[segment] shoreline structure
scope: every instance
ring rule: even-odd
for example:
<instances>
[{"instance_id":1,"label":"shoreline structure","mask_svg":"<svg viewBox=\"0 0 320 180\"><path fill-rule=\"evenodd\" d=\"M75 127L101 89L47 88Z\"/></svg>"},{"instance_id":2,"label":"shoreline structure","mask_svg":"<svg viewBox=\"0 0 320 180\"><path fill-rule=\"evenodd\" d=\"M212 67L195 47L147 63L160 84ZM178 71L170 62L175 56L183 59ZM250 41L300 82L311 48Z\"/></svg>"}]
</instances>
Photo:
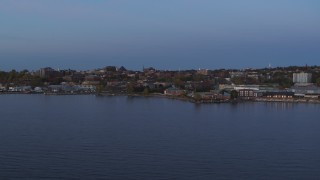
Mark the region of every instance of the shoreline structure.
<instances>
[{"instance_id":1,"label":"shoreline structure","mask_svg":"<svg viewBox=\"0 0 320 180\"><path fill-rule=\"evenodd\" d=\"M31 93L11 92L0 92L0 95L8 95L12 94L23 95L36 95L57 96L64 96L85 95L92 95L104 97L113 96L120 96L135 97L156 98L164 98L183 101L198 104L212 104L229 103L233 103L254 102L275 102L296 103L305 103L320 104L320 99L302 98L280 99L270 98L265 98L243 99L239 98L232 100L228 100L224 101L212 99L208 100L198 100L198 101L193 98L185 96L175 96L167 95L159 93L152 93L147 95L141 94L137 94L117 93L119 94L111 93Z\"/></svg>"}]
</instances>

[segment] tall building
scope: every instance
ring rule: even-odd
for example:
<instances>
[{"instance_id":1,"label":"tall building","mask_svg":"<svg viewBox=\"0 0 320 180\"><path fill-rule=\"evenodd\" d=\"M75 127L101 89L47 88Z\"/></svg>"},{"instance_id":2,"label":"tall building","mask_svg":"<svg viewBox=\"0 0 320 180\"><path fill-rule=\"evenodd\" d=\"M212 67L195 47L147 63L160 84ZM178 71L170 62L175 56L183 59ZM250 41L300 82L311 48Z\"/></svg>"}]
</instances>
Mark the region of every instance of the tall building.
<instances>
[{"instance_id":1,"label":"tall building","mask_svg":"<svg viewBox=\"0 0 320 180\"><path fill-rule=\"evenodd\" d=\"M299 73L293 73L293 82L296 83L302 83L300 84L307 83L311 83L312 79L312 74L310 73L306 73L303 72Z\"/></svg>"},{"instance_id":2,"label":"tall building","mask_svg":"<svg viewBox=\"0 0 320 180\"><path fill-rule=\"evenodd\" d=\"M41 78L48 78L54 74L55 70L49 67L45 67L47 68L41 68L39 74Z\"/></svg>"}]
</instances>

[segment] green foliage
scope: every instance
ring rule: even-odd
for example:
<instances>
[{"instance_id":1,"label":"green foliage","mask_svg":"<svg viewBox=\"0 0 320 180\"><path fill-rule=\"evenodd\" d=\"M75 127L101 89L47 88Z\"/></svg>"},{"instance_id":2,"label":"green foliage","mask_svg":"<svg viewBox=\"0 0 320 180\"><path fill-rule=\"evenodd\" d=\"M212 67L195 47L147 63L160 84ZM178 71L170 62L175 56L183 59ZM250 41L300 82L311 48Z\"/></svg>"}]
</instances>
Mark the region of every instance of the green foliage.
<instances>
[{"instance_id":1,"label":"green foliage","mask_svg":"<svg viewBox=\"0 0 320 180\"><path fill-rule=\"evenodd\" d=\"M320 77L316 79L316 85L320 87Z\"/></svg>"},{"instance_id":2,"label":"green foliage","mask_svg":"<svg viewBox=\"0 0 320 180\"><path fill-rule=\"evenodd\" d=\"M0 81L1 83L5 83L7 80L8 73L1 71L0 74Z\"/></svg>"},{"instance_id":3,"label":"green foliage","mask_svg":"<svg viewBox=\"0 0 320 180\"><path fill-rule=\"evenodd\" d=\"M230 98L233 100L238 98L238 92L236 90L232 90L230 93Z\"/></svg>"},{"instance_id":4,"label":"green foliage","mask_svg":"<svg viewBox=\"0 0 320 180\"><path fill-rule=\"evenodd\" d=\"M202 99L201 95L199 93L195 93L193 99L194 97L194 100L198 102L199 101Z\"/></svg>"},{"instance_id":5,"label":"green foliage","mask_svg":"<svg viewBox=\"0 0 320 180\"><path fill-rule=\"evenodd\" d=\"M194 75L192 80L195 81L200 81L204 79L204 75L198 74L196 74Z\"/></svg>"},{"instance_id":6,"label":"green foliage","mask_svg":"<svg viewBox=\"0 0 320 180\"><path fill-rule=\"evenodd\" d=\"M99 85L95 88L97 89L97 93L99 93L99 94L103 92L104 88L104 86L103 85Z\"/></svg>"},{"instance_id":7,"label":"green foliage","mask_svg":"<svg viewBox=\"0 0 320 180\"><path fill-rule=\"evenodd\" d=\"M180 78L177 77L173 79L173 82L176 87L182 87L184 83Z\"/></svg>"},{"instance_id":8,"label":"green foliage","mask_svg":"<svg viewBox=\"0 0 320 180\"><path fill-rule=\"evenodd\" d=\"M149 89L147 88L145 88L143 92L143 95L146 95L144 96L149 95Z\"/></svg>"},{"instance_id":9,"label":"green foliage","mask_svg":"<svg viewBox=\"0 0 320 180\"><path fill-rule=\"evenodd\" d=\"M132 84L130 83L129 82L126 86L126 89L128 94L132 94L134 92L134 88Z\"/></svg>"},{"instance_id":10,"label":"green foliage","mask_svg":"<svg viewBox=\"0 0 320 180\"><path fill-rule=\"evenodd\" d=\"M61 84L64 80L62 79L64 78L58 77L56 79L55 77L52 81L52 84L57 85Z\"/></svg>"},{"instance_id":11,"label":"green foliage","mask_svg":"<svg viewBox=\"0 0 320 180\"><path fill-rule=\"evenodd\" d=\"M40 87L44 85L43 79L38 76L33 76L35 77L31 77L30 84L32 87Z\"/></svg>"},{"instance_id":12,"label":"green foliage","mask_svg":"<svg viewBox=\"0 0 320 180\"><path fill-rule=\"evenodd\" d=\"M278 79L278 82L280 86L280 88L288 88L292 86L293 84L292 80L288 78L280 78L282 79Z\"/></svg>"},{"instance_id":13,"label":"green foliage","mask_svg":"<svg viewBox=\"0 0 320 180\"><path fill-rule=\"evenodd\" d=\"M8 73L7 81L11 82L15 81L18 76L18 75L17 71L13 70Z\"/></svg>"},{"instance_id":14,"label":"green foliage","mask_svg":"<svg viewBox=\"0 0 320 180\"><path fill-rule=\"evenodd\" d=\"M232 82L237 85L240 85L245 84L244 78L240 77L234 77L236 78L232 78L231 81Z\"/></svg>"}]
</instances>

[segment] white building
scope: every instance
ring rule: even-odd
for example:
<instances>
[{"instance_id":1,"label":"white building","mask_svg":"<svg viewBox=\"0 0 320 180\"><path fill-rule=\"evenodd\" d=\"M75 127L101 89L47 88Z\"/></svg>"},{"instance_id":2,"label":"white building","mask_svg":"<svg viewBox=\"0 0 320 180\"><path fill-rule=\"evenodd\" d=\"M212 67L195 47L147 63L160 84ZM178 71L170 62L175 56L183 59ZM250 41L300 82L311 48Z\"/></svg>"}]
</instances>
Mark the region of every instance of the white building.
<instances>
[{"instance_id":1,"label":"white building","mask_svg":"<svg viewBox=\"0 0 320 180\"><path fill-rule=\"evenodd\" d=\"M296 83L302 83L300 84L307 83L311 83L312 79L312 74L310 73L305 73L301 72L303 73L293 73L293 82Z\"/></svg>"},{"instance_id":2,"label":"white building","mask_svg":"<svg viewBox=\"0 0 320 180\"><path fill-rule=\"evenodd\" d=\"M7 88L0 83L0 92L3 91L7 90L5 89Z\"/></svg>"}]
</instances>

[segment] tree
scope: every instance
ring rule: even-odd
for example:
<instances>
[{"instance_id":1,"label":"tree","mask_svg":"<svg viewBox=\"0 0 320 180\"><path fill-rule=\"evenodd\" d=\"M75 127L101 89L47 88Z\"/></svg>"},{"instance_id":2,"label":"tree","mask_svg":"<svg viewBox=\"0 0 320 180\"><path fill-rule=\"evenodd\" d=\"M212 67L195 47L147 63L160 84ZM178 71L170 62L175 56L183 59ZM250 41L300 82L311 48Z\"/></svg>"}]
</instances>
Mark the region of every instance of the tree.
<instances>
[{"instance_id":1,"label":"tree","mask_svg":"<svg viewBox=\"0 0 320 180\"><path fill-rule=\"evenodd\" d=\"M11 70L13 71L10 71L8 75L8 79L6 79L10 82L12 82L16 79L17 75L17 71L15 70Z\"/></svg>"},{"instance_id":2,"label":"tree","mask_svg":"<svg viewBox=\"0 0 320 180\"><path fill-rule=\"evenodd\" d=\"M149 95L149 89L147 88L145 88L143 92L143 95L146 95L144 96Z\"/></svg>"},{"instance_id":3,"label":"tree","mask_svg":"<svg viewBox=\"0 0 320 180\"><path fill-rule=\"evenodd\" d=\"M173 79L173 82L176 87L180 87L181 88L182 87L184 83L180 78L176 77Z\"/></svg>"},{"instance_id":4,"label":"tree","mask_svg":"<svg viewBox=\"0 0 320 180\"><path fill-rule=\"evenodd\" d=\"M280 88L290 88L293 84L292 80L288 78L281 78L277 80L279 81L278 82L280 86Z\"/></svg>"},{"instance_id":5,"label":"tree","mask_svg":"<svg viewBox=\"0 0 320 180\"><path fill-rule=\"evenodd\" d=\"M194 98L195 101L198 102L202 99L201 95L199 93L195 93L193 98Z\"/></svg>"},{"instance_id":6,"label":"tree","mask_svg":"<svg viewBox=\"0 0 320 180\"><path fill-rule=\"evenodd\" d=\"M193 76L193 80L196 81L202 81L204 79L204 75L198 74L194 74Z\"/></svg>"},{"instance_id":7,"label":"tree","mask_svg":"<svg viewBox=\"0 0 320 180\"><path fill-rule=\"evenodd\" d=\"M126 87L126 88L128 94L132 94L134 92L134 88L132 84L130 83L128 83Z\"/></svg>"},{"instance_id":8,"label":"tree","mask_svg":"<svg viewBox=\"0 0 320 180\"><path fill-rule=\"evenodd\" d=\"M31 79L30 84L32 87L40 87L44 85L43 79L38 76L35 76Z\"/></svg>"},{"instance_id":9,"label":"tree","mask_svg":"<svg viewBox=\"0 0 320 180\"><path fill-rule=\"evenodd\" d=\"M232 90L230 93L230 98L233 100L238 98L238 92L236 90Z\"/></svg>"},{"instance_id":10,"label":"tree","mask_svg":"<svg viewBox=\"0 0 320 180\"><path fill-rule=\"evenodd\" d=\"M316 82L317 86L320 86L320 77L316 79Z\"/></svg>"},{"instance_id":11,"label":"tree","mask_svg":"<svg viewBox=\"0 0 320 180\"><path fill-rule=\"evenodd\" d=\"M8 73L3 71L0 71L0 82L3 83L7 82L8 77Z\"/></svg>"},{"instance_id":12,"label":"tree","mask_svg":"<svg viewBox=\"0 0 320 180\"><path fill-rule=\"evenodd\" d=\"M237 85L240 85L245 84L244 78L242 77L235 77L231 79L231 83L232 82Z\"/></svg>"},{"instance_id":13,"label":"tree","mask_svg":"<svg viewBox=\"0 0 320 180\"><path fill-rule=\"evenodd\" d=\"M104 88L104 86L100 84L101 85L99 85L95 88L97 88L97 93L100 94L103 92Z\"/></svg>"}]
</instances>

